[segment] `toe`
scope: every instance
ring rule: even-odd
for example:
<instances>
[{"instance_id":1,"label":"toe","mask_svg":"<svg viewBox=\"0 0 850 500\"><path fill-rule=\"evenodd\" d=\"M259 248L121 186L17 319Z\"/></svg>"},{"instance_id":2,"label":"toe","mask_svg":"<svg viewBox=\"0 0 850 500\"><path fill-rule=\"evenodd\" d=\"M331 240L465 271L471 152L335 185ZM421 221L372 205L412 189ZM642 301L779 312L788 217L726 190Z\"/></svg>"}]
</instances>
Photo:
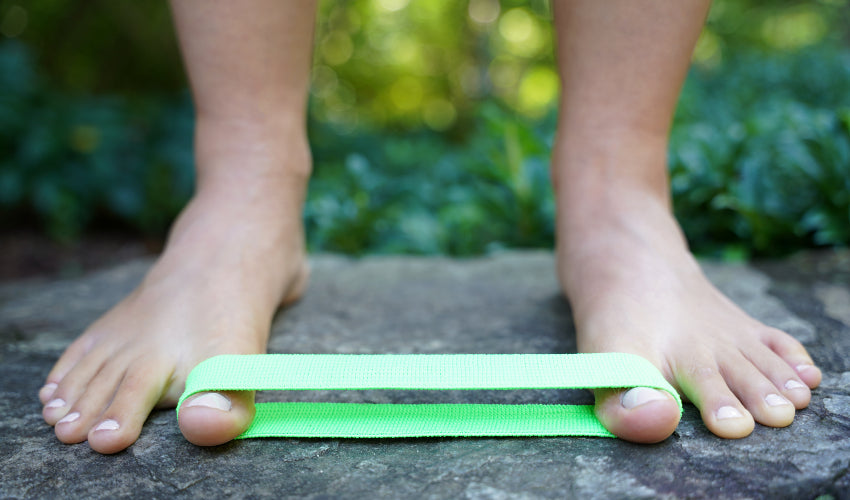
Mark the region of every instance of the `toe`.
<instances>
[{"instance_id":1,"label":"toe","mask_svg":"<svg viewBox=\"0 0 850 500\"><path fill-rule=\"evenodd\" d=\"M59 384L52 382L48 382L40 389L38 395L39 399L43 405L47 404L51 399Z\"/></svg>"},{"instance_id":2,"label":"toe","mask_svg":"<svg viewBox=\"0 0 850 500\"><path fill-rule=\"evenodd\" d=\"M57 396L54 391L54 397L51 397L45 404L42 411L42 417L48 425L54 425L61 419L67 415L70 409L70 404L63 397Z\"/></svg>"},{"instance_id":3,"label":"toe","mask_svg":"<svg viewBox=\"0 0 850 500\"><path fill-rule=\"evenodd\" d=\"M87 430L86 421L90 419L84 419L79 411L72 410L55 424L55 434L60 441L66 444L73 444L82 442L87 439Z\"/></svg>"},{"instance_id":4,"label":"toe","mask_svg":"<svg viewBox=\"0 0 850 500\"><path fill-rule=\"evenodd\" d=\"M608 389L595 391L596 399L595 410L597 417L606 428L620 438L637 443L657 443L669 437L677 427L680 417L679 407L675 400L666 392L643 387L639 387L627 390L612 390Z\"/></svg>"},{"instance_id":5,"label":"toe","mask_svg":"<svg viewBox=\"0 0 850 500\"><path fill-rule=\"evenodd\" d=\"M68 414L57 422L55 426L55 432L58 439L62 442L68 444L81 442L86 440L90 429L99 423L98 418L108 406L126 373L125 360L117 358L106 365L88 385L85 391L69 410Z\"/></svg>"},{"instance_id":6,"label":"toe","mask_svg":"<svg viewBox=\"0 0 850 500\"><path fill-rule=\"evenodd\" d=\"M166 381L151 377L150 373L172 373L167 367L155 366L144 359L140 359L128 368L116 390L113 400L96 419L87 435L90 447L99 453L110 454L126 449L138 439L144 422L164 392Z\"/></svg>"},{"instance_id":7,"label":"toe","mask_svg":"<svg viewBox=\"0 0 850 500\"><path fill-rule=\"evenodd\" d=\"M806 384L810 389L814 389L820 384L822 377L822 373L812 360L804 346L794 338L782 331L771 328L764 335L764 343L790 367L794 370L800 381Z\"/></svg>"},{"instance_id":8,"label":"toe","mask_svg":"<svg viewBox=\"0 0 850 500\"><path fill-rule=\"evenodd\" d=\"M255 410L254 403L254 392L248 391L230 391L221 393L215 392L199 393L187 399L180 408L178 421L180 429L188 441L199 446L211 446L218 445L231 441L249 427L253 419Z\"/></svg>"},{"instance_id":9,"label":"toe","mask_svg":"<svg viewBox=\"0 0 850 500\"><path fill-rule=\"evenodd\" d=\"M761 396L766 396L771 392L781 395L791 403L795 409L801 409L807 407L811 398L811 392L808 385L788 363L774 351L760 344L756 349L749 349L744 357L769 381L773 388L763 384L765 392ZM759 376L750 370L748 376ZM771 398L774 403L778 403L779 399ZM742 365L746 370L746 363ZM735 369L741 370L741 366ZM757 417L757 421L762 422Z\"/></svg>"},{"instance_id":10,"label":"toe","mask_svg":"<svg viewBox=\"0 0 850 500\"><path fill-rule=\"evenodd\" d=\"M783 391L778 388L753 365L745 359L741 359L729 365L724 366L723 373L724 378L729 386L753 417L756 422L771 427L785 427L792 423L795 413L795 405L783 395Z\"/></svg>"},{"instance_id":11,"label":"toe","mask_svg":"<svg viewBox=\"0 0 850 500\"><path fill-rule=\"evenodd\" d=\"M794 369L800 378L810 389L814 389L819 386L822 379L822 374L819 368L813 364L810 364L806 362L794 365Z\"/></svg>"},{"instance_id":12,"label":"toe","mask_svg":"<svg viewBox=\"0 0 850 500\"><path fill-rule=\"evenodd\" d=\"M806 383L801 381L799 377L789 377L781 385L783 389L782 394L794 405L797 410L805 408L808 406L811 400L811 391Z\"/></svg>"},{"instance_id":13,"label":"toe","mask_svg":"<svg viewBox=\"0 0 850 500\"><path fill-rule=\"evenodd\" d=\"M700 411L703 421L708 429L717 436L730 439L743 438L752 433L755 424L752 416L742 404L731 390L715 364L710 362L697 362L692 369L681 367L675 372L681 375L675 380L684 394Z\"/></svg>"},{"instance_id":14,"label":"toe","mask_svg":"<svg viewBox=\"0 0 850 500\"><path fill-rule=\"evenodd\" d=\"M64 373L60 381L51 383L56 384L55 388L42 388L40 393L45 394L50 390L50 395L44 405L42 414L45 421L50 425L54 425L69 412L71 408L86 390L92 380L100 372L104 365L104 361L110 358L104 349L91 352L80 359L71 369Z\"/></svg>"},{"instance_id":15,"label":"toe","mask_svg":"<svg viewBox=\"0 0 850 500\"><path fill-rule=\"evenodd\" d=\"M62 381L67 374L78 365L80 360L90 351L92 342L88 333L85 333L67 347L55 364L49 373L46 379L46 387L49 385L55 385Z\"/></svg>"}]
</instances>

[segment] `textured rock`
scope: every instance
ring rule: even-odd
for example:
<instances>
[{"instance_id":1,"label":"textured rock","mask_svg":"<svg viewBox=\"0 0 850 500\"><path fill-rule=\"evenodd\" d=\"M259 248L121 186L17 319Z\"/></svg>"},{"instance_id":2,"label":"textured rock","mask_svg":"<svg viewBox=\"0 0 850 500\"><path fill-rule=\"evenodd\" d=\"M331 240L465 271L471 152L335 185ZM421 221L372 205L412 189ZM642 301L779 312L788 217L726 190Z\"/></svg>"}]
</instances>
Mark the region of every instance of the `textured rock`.
<instances>
[{"instance_id":1,"label":"textured rock","mask_svg":"<svg viewBox=\"0 0 850 500\"><path fill-rule=\"evenodd\" d=\"M173 411L157 412L149 419L138 442L125 452L103 457L83 445L62 446L42 420L36 394L48 370L63 349L90 322L136 284L149 263L140 260L76 280L50 283L16 283L0 286L0 497L95 496L142 496L146 497L225 496L517 499L554 498L664 498L693 497L730 498L812 498L823 495L847 499L850 480L850 253L819 253L750 267L705 263L707 274L742 307L766 323L785 329L805 343L826 373L823 383L789 429L757 427L752 436L735 442L717 439L704 428L690 405L675 435L659 445L641 446L617 440L590 438L357 440L247 440L209 449L194 447L180 436ZM568 306L560 296L549 253L508 253L496 257L468 260L380 257L357 260L328 256L314 258L314 278L306 299L277 317L270 347L271 352L412 353L467 352L574 352L575 340ZM490 400L509 402L545 400L590 401L588 394L548 390L540 393L510 392L431 394L431 401ZM343 400L376 401L424 400L422 394L368 391L338 395Z\"/></svg>"}]
</instances>

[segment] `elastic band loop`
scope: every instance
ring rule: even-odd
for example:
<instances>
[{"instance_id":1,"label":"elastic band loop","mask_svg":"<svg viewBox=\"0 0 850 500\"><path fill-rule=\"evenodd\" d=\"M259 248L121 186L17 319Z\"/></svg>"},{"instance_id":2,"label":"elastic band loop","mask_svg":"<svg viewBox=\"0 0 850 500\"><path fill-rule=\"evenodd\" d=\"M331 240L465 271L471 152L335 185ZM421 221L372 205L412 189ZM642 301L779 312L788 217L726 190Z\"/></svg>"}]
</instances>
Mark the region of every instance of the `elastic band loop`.
<instances>
[{"instance_id":1,"label":"elastic band loop","mask_svg":"<svg viewBox=\"0 0 850 500\"><path fill-rule=\"evenodd\" d=\"M178 409L185 399L198 392L261 390L380 390L580 389L648 387L669 392L682 410L680 396L654 366L642 357L623 353L595 354L444 354L374 355L318 354L224 355L203 361L190 373ZM259 437L302 437L367 438L442 436L589 436L614 437L596 418L591 405L531 404L377 404L300 402L278 403L256 403L256 414L251 426L236 439Z\"/></svg>"}]
</instances>

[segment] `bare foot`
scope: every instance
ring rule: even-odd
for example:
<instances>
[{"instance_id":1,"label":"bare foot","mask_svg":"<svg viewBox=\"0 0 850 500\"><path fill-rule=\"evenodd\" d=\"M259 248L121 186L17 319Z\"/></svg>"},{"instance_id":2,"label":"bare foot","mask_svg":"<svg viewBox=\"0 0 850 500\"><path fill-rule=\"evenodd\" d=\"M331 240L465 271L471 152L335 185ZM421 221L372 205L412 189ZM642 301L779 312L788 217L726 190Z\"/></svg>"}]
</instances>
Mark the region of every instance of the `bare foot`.
<instances>
[{"instance_id":1,"label":"bare foot","mask_svg":"<svg viewBox=\"0 0 850 500\"><path fill-rule=\"evenodd\" d=\"M805 408L811 399L810 389L818 385L822 375L800 343L785 333L755 321L709 283L689 251L678 226L669 209L666 195L647 187L653 183L589 173L606 171L587 168L567 178L557 187L559 202L558 272L573 309L580 352L626 352L640 355L651 361L685 398L697 406L708 430L723 438L740 438L751 434L755 422L775 428L790 425L797 409ZM626 391L597 391L595 412L602 423L615 435L630 441L645 443L662 441L674 431L679 420L679 409L669 394L645 388Z\"/></svg>"},{"instance_id":2,"label":"bare foot","mask_svg":"<svg viewBox=\"0 0 850 500\"><path fill-rule=\"evenodd\" d=\"M244 154L231 170L223 170L201 179L199 191L175 224L165 250L137 289L92 325L63 354L50 373L39 395L44 406L44 420L55 427L56 436L65 443L88 441L91 448L101 453L116 453L135 442L152 408L174 407L184 388L186 376L196 364L219 353L250 354L265 352L273 313L282 303L296 299L305 287L307 275L301 217L301 211L307 175L271 175L272 169L254 169ZM253 392L205 393L185 401L180 413L180 428L188 440L199 445L214 445L227 442L246 429L253 417ZM309 171L309 154L303 145L295 155L290 150L284 158L265 155L265 161L301 161ZM216 155L217 161L227 162L227 155Z\"/></svg>"}]
</instances>

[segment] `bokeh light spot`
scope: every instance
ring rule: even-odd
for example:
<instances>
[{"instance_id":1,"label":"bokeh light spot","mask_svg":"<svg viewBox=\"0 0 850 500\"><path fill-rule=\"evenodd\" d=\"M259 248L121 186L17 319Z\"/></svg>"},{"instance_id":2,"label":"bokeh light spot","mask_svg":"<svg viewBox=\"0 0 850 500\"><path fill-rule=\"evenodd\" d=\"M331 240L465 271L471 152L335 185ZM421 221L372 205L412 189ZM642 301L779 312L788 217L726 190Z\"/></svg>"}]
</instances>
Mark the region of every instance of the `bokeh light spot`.
<instances>
[{"instance_id":1,"label":"bokeh light spot","mask_svg":"<svg viewBox=\"0 0 850 500\"><path fill-rule=\"evenodd\" d=\"M353 44L351 38L347 33L340 31L334 31L324 38L321 43L321 52L324 59L329 65L340 65L346 62L351 58L353 51Z\"/></svg>"},{"instance_id":2,"label":"bokeh light spot","mask_svg":"<svg viewBox=\"0 0 850 500\"><path fill-rule=\"evenodd\" d=\"M409 0L377 0L380 7L387 11L395 12L405 8L409 4Z\"/></svg>"},{"instance_id":3,"label":"bokeh light spot","mask_svg":"<svg viewBox=\"0 0 850 500\"><path fill-rule=\"evenodd\" d=\"M392 47L392 51L389 51L389 55L396 64L407 65L415 62L421 59L421 44L415 39L403 34L397 34L389 37L388 47Z\"/></svg>"},{"instance_id":4,"label":"bokeh light spot","mask_svg":"<svg viewBox=\"0 0 850 500\"><path fill-rule=\"evenodd\" d=\"M530 12L523 8L515 8L506 12L499 21L499 33L503 42L501 47L497 46L497 50L507 49L511 54L525 58L532 58L538 56L545 43L544 31L536 17Z\"/></svg>"},{"instance_id":5,"label":"bokeh light spot","mask_svg":"<svg viewBox=\"0 0 850 500\"><path fill-rule=\"evenodd\" d=\"M321 96L325 96L335 91L338 86L339 82L338 76L334 70L328 66L324 65L317 65L312 69L311 76L311 91L314 95Z\"/></svg>"},{"instance_id":6,"label":"bokeh light spot","mask_svg":"<svg viewBox=\"0 0 850 500\"><path fill-rule=\"evenodd\" d=\"M28 13L24 8L18 5L12 5L7 11L0 22L0 33L9 38L14 38L19 36L25 31L28 21Z\"/></svg>"},{"instance_id":7,"label":"bokeh light spot","mask_svg":"<svg viewBox=\"0 0 850 500\"><path fill-rule=\"evenodd\" d=\"M523 113L533 117L538 117L543 115L555 102L558 96L559 82L558 76L550 67L540 66L530 70L524 75L520 84L518 95L518 106Z\"/></svg>"},{"instance_id":8,"label":"bokeh light spot","mask_svg":"<svg viewBox=\"0 0 850 500\"><path fill-rule=\"evenodd\" d=\"M503 38L510 42L519 43L527 41L532 34L534 27L534 22L529 12L522 8L513 8L505 13L499 21L499 31Z\"/></svg>"},{"instance_id":9,"label":"bokeh light spot","mask_svg":"<svg viewBox=\"0 0 850 500\"><path fill-rule=\"evenodd\" d=\"M421 84L418 79L409 76L405 76L398 79L393 85L390 92L391 99L395 107L400 110L406 112L412 111L420 106L422 102L424 92Z\"/></svg>"},{"instance_id":10,"label":"bokeh light spot","mask_svg":"<svg viewBox=\"0 0 850 500\"><path fill-rule=\"evenodd\" d=\"M515 89L519 81L520 75L520 69L518 65L515 61L508 60L501 58L496 58L490 65L488 69L488 75L493 85L497 90L504 91Z\"/></svg>"},{"instance_id":11,"label":"bokeh light spot","mask_svg":"<svg viewBox=\"0 0 850 500\"><path fill-rule=\"evenodd\" d=\"M766 19L761 26L761 34L766 43L778 49L796 49L815 44L823 39L827 31L827 24L821 15L810 7L803 7L789 12L781 12Z\"/></svg>"},{"instance_id":12,"label":"bokeh light spot","mask_svg":"<svg viewBox=\"0 0 850 500\"><path fill-rule=\"evenodd\" d=\"M438 131L447 129L454 123L457 114L455 108L452 103L444 99L431 99L426 104L423 110L423 119L426 125L433 129Z\"/></svg>"},{"instance_id":13,"label":"bokeh light spot","mask_svg":"<svg viewBox=\"0 0 850 500\"><path fill-rule=\"evenodd\" d=\"M709 29L707 28L702 31L699 37L694 50L692 58L696 64L706 67L715 67L719 65L722 60L721 43L719 37Z\"/></svg>"},{"instance_id":14,"label":"bokeh light spot","mask_svg":"<svg viewBox=\"0 0 850 500\"><path fill-rule=\"evenodd\" d=\"M482 24L490 24L498 18L500 11L500 4L498 0L471 0L469 3L468 12L471 19L476 22Z\"/></svg>"},{"instance_id":15,"label":"bokeh light spot","mask_svg":"<svg viewBox=\"0 0 850 500\"><path fill-rule=\"evenodd\" d=\"M69 143L72 149L83 154L88 154L96 150L100 142L101 135L99 130L95 127L88 125L76 125L71 131Z\"/></svg>"}]
</instances>

